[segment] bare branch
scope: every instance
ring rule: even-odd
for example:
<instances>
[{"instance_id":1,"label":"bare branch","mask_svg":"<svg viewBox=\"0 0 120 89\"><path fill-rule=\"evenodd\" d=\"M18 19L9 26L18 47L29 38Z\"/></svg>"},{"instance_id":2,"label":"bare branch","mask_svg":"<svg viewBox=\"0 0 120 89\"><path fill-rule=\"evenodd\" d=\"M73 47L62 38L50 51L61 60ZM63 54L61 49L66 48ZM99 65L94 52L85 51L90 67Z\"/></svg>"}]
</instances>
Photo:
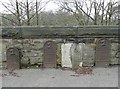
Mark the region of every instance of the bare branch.
<instances>
[{"instance_id":1,"label":"bare branch","mask_svg":"<svg viewBox=\"0 0 120 89\"><path fill-rule=\"evenodd\" d=\"M3 3L0 1L4 7L14 15L17 17L17 15L11 10Z\"/></svg>"},{"instance_id":2,"label":"bare branch","mask_svg":"<svg viewBox=\"0 0 120 89\"><path fill-rule=\"evenodd\" d=\"M47 4L51 1L49 0L49 1L45 3L46 4L42 6L37 12L38 14L46 5ZM28 19L30 20L37 14L35 13Z\"/></svg>"},{"instance_id":3,"label":"bare branch","mask_svg":"<svg viewBox=\"0 0 120 89\"><path fill-rule=\"evenodd\" d=\"M4 16L0 16L1 17L11 22L16 24L17 26L17 22L16 22L12 19L10 19Z\"/></svg>"}]
</instances>

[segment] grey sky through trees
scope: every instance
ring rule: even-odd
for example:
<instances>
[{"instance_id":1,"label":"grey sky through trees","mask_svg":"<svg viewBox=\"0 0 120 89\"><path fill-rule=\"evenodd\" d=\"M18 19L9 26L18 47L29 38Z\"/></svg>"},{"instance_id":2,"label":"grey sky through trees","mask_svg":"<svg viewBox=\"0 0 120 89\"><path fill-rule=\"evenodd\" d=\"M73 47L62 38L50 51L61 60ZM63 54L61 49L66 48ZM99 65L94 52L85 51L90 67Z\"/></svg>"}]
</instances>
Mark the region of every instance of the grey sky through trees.
<instances>
[{"instance_id":1,"label":"grey sky through trees","mask_svg":"<svg viewBox=\"0 0 120 89\"><path fill-rule=\"evenodd\" d=\"M51 0L46 6L44 10L45 11L51 11L55 12L59 7L55 2L54 4L54 0ZM6 2L4 3L9 3L9 0L0 0L0 13L5 13L6 8L1 4L2 1L2 3ZM47 1L48 0L42 0L43 3ZM23 0L18 0L21 1ZM35 1L37 0L33 0ZM15 0L13 0L13 1L14 1Z\"/></svg>"},{"instance_id":2,"label":"grey sky through trees","mask_svg":"<svg viewBox=\"0 0 120 89\"><path fill-rule=\"evenodd\" d=\"M18 19L18 21L24 25L26 24L26 21L30 23L31 22L35 22L35 20L37 20L37 24L38 26L39 20L42 24L43 25L48 25L58 24L58 22L64 23L65 25L69 25L67 24L75 21L76 22L77 20L77 25L83 25L92 24L97 25L101 24L103 25L117 24L118 18L118 0L4 0L0 0L0 1L2 4L0 5L1 7L0 12L5 16L2 16L3 18L9 20L13 22L16 22L15 18L14 21L9 18L10 15ZM20 4L16 4L16 2L18 3ZM56 20L59 19L60 21ZM72 18L70 17L71 15L72 17ZM71 19L71 21L67 21L70 20ZM23 23L24 21L25 23L25 24ZM38 2L37 4L35 3ZM9 15L8 17L6 16ZM69 17L70 19L68 19ZM72 19L73 17L73 21ZM115 22L117 23L114 23ZM60 23L59 24L60 26Z\"/></svg>"},{"instance_id":3,"label":"grey sky through trees","mask_svg":"<svg viewBox=\"0 0 120 89\"><path fill-rule=\"evenodd\" d=\"M53 12L59 9L59 5L56 5L58 4L54 2L58 1L60 0L50 0L50 1L46 6L45 11L53 11ZM4 11L5 10L6 10L4 6L3 7L1 3L0 4L0 12L3 13ZM8 3L10 0L0 0L0 2L6 2ZM119 1L117 0L105 0L106 3L110 1ZM48 0L43 0L41 1L46 2ZM26 1L24 0L18 0L21 1ZM101 0L96 0L97 1L99 2ZM62 0L65 1L69 1L67 0ZM95 1L95 0L91 0L91 1ZM35 1L37 0L33 0ZM15 0L13 0L13 1L14 1Z\"/></svg>"}]
</instances>

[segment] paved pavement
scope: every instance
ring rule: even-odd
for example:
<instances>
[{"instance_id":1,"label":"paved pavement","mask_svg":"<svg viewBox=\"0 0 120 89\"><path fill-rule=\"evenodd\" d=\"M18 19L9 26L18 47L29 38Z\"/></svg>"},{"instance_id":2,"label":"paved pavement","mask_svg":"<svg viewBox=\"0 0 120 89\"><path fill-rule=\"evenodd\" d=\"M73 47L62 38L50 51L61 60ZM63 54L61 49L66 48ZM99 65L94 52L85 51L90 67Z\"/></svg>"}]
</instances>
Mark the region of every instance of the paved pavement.
<instances>
[{"instance_id":1,"label":"paved pavement","mask_svg":"<svg viewBox=\"0 0 120 89\"><path fill-rule=\"evenodd\" d=\"M5 87L118 87L118 67L111 67L109 68L93 68L93 74L87 75L73 76L77 74L73 73L75 72L70 70L52 69L43 69L45 70L39 69L27 69L15 70L17 76L14 76L8 74L8 71L9 70L3 70L2 72L3 74L7 74L9 75L2 77L2 86Z\"/></svg>"}]
</instances>

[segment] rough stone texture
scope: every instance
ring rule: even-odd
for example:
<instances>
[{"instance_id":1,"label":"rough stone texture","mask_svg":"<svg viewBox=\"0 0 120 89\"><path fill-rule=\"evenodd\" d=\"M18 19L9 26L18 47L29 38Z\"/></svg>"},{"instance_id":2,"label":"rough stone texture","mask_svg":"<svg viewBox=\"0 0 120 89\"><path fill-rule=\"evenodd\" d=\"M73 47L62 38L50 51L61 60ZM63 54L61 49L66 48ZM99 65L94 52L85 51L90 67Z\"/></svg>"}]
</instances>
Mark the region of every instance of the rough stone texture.
<instances>
[{"instance_id":1,"label":"rough stone texture","mask_svg":"<svg viewBox=\"0 0 120 89\"><path fill-rule=\"evenodd\" d=\"M72 68L78 68L80 64L80 62L84 61L83 60L83 49L85 44L83 43L78 43L80 44L73 43L70 49L70 54L71 58Z\"/></svg>"},{"instance_id":2,"label":"rough stone texture","mask_svg":"<svg viewBox=\"0 0 120 89\"><path fill-rule=\"evenodd\" d=\"M0 49L1 48L0 52L1 50L1 55L2 55L0 59L2 59L0 61L6 61L6 52L8 45L11 45L12 44L12 40L11 39L7 40L9 39L3 39L5 40L2 39L0 43L1 45Z\"/></svg>"},{"instance_id":3,"label":"rough stone texture","mask_svg":"<svg viewBox=\"0 0 120 89\"><path fill-rule=\"evenodd\" d=\"M66 44L62 44L61 46L62 60L61 59L62 62L61 63L62 67L67 67L72 68L72 65L70 55L70 48L72 44L73 43L64 43Z\"/></svg>"},{"instance_id":4,"label":"rough stone texture","mask_svg":"<svg viewBox=\"0 0 120 89\"><path fill-rule=\"evenodd\" d=\"M91 44L86 43L85 45L85 43L81 43L77 44L74 43L71 47L71 59L73 68L78 67L81 65L81 61L82 63L82 65L85 66L93 66L94 65L95 57L95 50L92 46L91 48Z\"/></svg>"},{"instance_id":5,"label":"rough stone texture","mask_svg":"<svg viewBox=\"0 0 120 89\"><path fill-rule=\"evenodd\" d=\"M85 44L83 48L83 66L93 66L94 65L95 57L95 50L92 46L91 48L91 44Z\"/></svg>"},{"instance_id":6,"label":"rough stone texture","mask_svg":"<svg viewBox=\"0 0 120 89\"><path fill-rule=\"evenodd\" d=\"M117 43L111 43L111 59L110 57L111 61L110 59L110 64L120 64L119 60L120 62L120 55L118 54L117 56L117 52L120 51L120 49L118 47L119 44Z\"/></svg>"},{"instance_id":7,"label":"rough stone texture","mask_svg":"<svg viewBox=\"0 0 120 89\"><path fill-rule=\"evenodd\" d=\"M61 50L61 43L57 44L58 48L57 49L57 64L61 64L62 55Z\"/></svg>"},{"instance_id":8,"label":"rough stone texture","mask_svg":"<svg viewBox=\"0 0 120 89\"><path fill-rule=\"evenodd\" d=\"M12 40L13 45L16 47L20 48L22 51L22 55L23 53L21 61L22 64L28 64L28 63L32 64L36 64L41 62L42 64L43 56L43 47L45 42L50 40L52 39L25 39L19 40L16 39ZM57 51L58 55L57 58L58 60L56 61L60 62L60 44L58 44L58 53ZM56 43L62 40L58 39L54 39L51 41L56 41ZM10 44L9 46L11 46Z\"/></svg>"},{"instance_id":9,"label":"rough stone texture","mask_svg":"<svg viewBox=\"0 0 120 89\"><path fill-rule=\"evenodd\" d=\"M43 46L45 42L51 40L56 42L58 46L57 55L57 63L60 64L61 64L61 56L62 58L61 54L62 56L61 51L61 44L63 44L59 42L61 42L61 39L25 39L19 40L21 39L17 40L19 39L10 40L12 39L7 40L9 39L2 39L1 48L2 46L2 52L1 50L0 55L3 57L1 58L4 62L6 59L6 50L11 46L17 47L21 49L23 56L21 60L22 63L25 64L31 63L32 64L38 63L42 62L43 58ZM88 43L84 45L82 49L85 49L81 52L85 55L82 55L83 61L83 66L93 66L95 59L94 55L95 53L95 48L96 44L94 43ZM119 59L120 61L120 58L117 57L117 59L115 55L118 50L118 43L111 43L111 54L110 61L111 59L110 63L113 64L120 64ZM79 62L80 64L81 59ZM80 54L79 55L80 57Z\"/></svg>"}]
</instances>

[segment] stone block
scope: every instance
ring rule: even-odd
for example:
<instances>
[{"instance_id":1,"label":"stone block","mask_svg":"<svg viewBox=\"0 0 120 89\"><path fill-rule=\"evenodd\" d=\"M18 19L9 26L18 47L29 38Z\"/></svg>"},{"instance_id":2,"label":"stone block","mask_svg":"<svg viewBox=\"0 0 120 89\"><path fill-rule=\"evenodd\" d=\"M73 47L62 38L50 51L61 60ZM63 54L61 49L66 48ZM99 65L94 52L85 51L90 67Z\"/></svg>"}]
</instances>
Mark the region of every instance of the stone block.
<instances>
[{"instance_id":1,"label":"stone block","mask_svg":"<svg viewBox=\"0 0 120 89\"><path fill-rule=\"evenodd\" d=\"M23 49L23 46L20 44L15 44L14 46L18 48Z\"/></svg>"},{"instance_id":2,"label":"stone block","mask_svg":"<svg viewBox=\"0 0 120 89\"><path fill-rule=\"evenodd\" d=\"M118 43L111 43L111 50L116 51L118 50Z\"/></svg>"},{"instance_id":3,"label":"stone block","mask_svg":"<svg viewBox=\"0 0 120 89\"><path fill-rule=\"evenodd\" d=\"M28 50L30 50L31 46L30 48L30 44L24 44L23 47L23 49Z\"/></svg>"},{"instance_id":4,"label":"stone block","mask_svg":"<svg viewBox=\"0 0 120 89\"><path fill-rule=\"evenodd\" d=\"M29 57L25 56L23 56L21 60L21 63L24 64L28 64L29 62Z\"/></svg>"},{"instance_id":5,"label":"stone block","mask_svg":"<svg viewBox=\"0 0 120 89\"><path fill-rule=\"evenodd\" d=\"M118 58L111 58L110 63L111 64L120 64L120 59Z\"/></svg>"},{"instance_id":6,"label":"stone block","mask_svg":"<svg viewBox=\"0 0 120 89\"><path fill-rule=\"evenodd\" d=\"M117 52L118 51L111 51L111 57L114 58L115 58L115 56Z\"/></svg>"},{"instance_id":7,"label":"stone block","mask_svg":"<svg viewBox=\"0 0 120 89\"><path fill-rule=\"evenodd\" d=\"M36 45L30 47L31 50L42 50L43 46L39 45L34 44Z\"/></svg>"},{"instance_id":8,"label":"stone block","mask_svg":"<svg viewBox=\"0 0 120 89\"><path fill-rule=\"evenodd\" d=\"M42 61L41 59L43 58L37 57L30 57L30 64L36 64Z\"/></svg>"},{"instance_id":9,"label":"stone block","mask_svg":"<svg viewBox=\"0 0 120 89\"><path fill-rule=\"evenodd\" d=\"M1 57L0 55L0 59L2 59L2 61L6 61L7 60L6 57L6 52L2 52L1 54L0 52Z\"/></svg>"},{"instance_id":10,"label":"stone block","mask_svg":"<svg viewBox=\"0 0 120 89\"><path fill-rule=\"evenodd\" d=\"M31 50L30 52L26 52L26 55L30 57L38 57L42 55L43 53L40 52L42 51L37 51Z\"/></svg>"},{"instance_id":11,"label":"stone block","mask_svg":"<svg viewBox=\"0 0 120 89\"><path fill-rule=\"evenodd\" d=\"M33 43L38 44L43 43L43 40L41 39L35 39L34 38Z\"/></svg>"},{"instance_id":12,"label":"stone block","mask_svg":"<svg viewBox=\"0 0 120 89\"><path fill-rule=\"evenodd\" d=\"M93 48L88 45L84 45L82 52L83 50L83 60L95 60L95 52L94 48Z\"/></svg>"}]
</instances>

